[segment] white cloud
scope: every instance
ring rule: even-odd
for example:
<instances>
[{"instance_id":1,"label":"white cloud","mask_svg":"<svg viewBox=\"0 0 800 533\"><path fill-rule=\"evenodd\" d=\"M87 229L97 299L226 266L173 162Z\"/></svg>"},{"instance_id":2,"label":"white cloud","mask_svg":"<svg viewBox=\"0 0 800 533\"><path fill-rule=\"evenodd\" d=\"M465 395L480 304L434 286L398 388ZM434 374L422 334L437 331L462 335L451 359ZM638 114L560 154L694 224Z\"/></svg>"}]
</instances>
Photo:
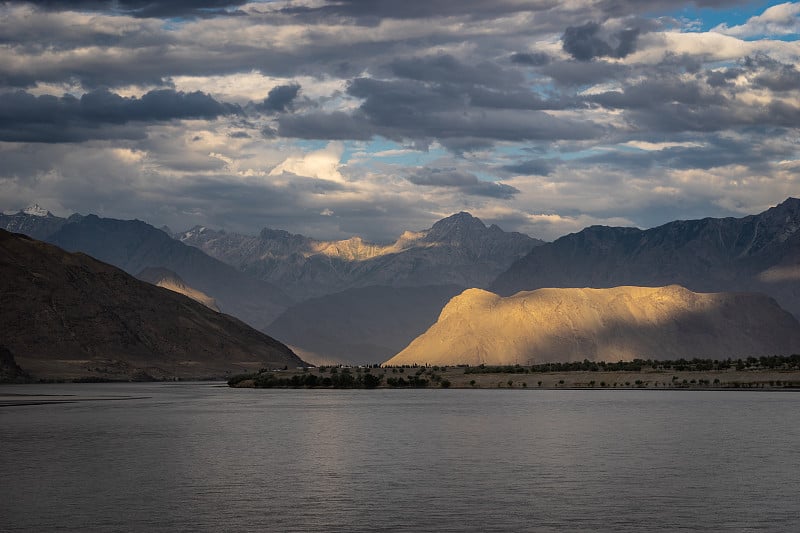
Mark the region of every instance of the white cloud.
<instances>
[{"instance_id":1,"label":"white cloud","mask_svg":"<svg viewBox=\"0 0 800 533\"><path fill-rule=\"evenodd\" d=\"M701 148L704 144L696 142L660 142L660 143L641 141L629 141L621 144L621 146L626 146L638 149L644 151L660 151L671 148Z\"/></svg>"},{"instance_id":2,"label":"white cloud","mask_svg":"<svg viewBox=\"0 0 800 533\"><path fill-rule=\"evenodd\" d=\"M730 27L725 23L719 25L710 31L743 38L766 36L782 36L800 33L800 3L788 2L767 8L761 15L752 17L744 24Z\"/></svg>"},{"instance_id":3,"label":"white cloud","mask_svg":"<svg viewBox=\"0 0 800 533\"><path fill-rule=\"evenodd\" d=\"M291 156L275 167L269 172L269 176L279 176L286 172L300 176L309 177L341 183L346 181L345 177L339 172L342 167L341 158L344 151L344 145L340 142L331 142L325 148L302 155Z\"/></svg>"}]
</instances>

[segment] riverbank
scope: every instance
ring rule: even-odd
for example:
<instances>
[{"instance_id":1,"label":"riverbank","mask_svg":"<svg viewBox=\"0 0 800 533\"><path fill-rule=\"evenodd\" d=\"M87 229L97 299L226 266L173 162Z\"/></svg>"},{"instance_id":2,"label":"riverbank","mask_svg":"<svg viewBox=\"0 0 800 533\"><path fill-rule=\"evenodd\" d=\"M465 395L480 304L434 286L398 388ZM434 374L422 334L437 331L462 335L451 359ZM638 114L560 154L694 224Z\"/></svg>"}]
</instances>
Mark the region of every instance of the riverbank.
<instances>
[{"instance_id":1,"label":"riverbank","mask_svg":"<svg viewBox=\"0 0 800 533\"><path fill-rule=\"evenodd\" d=\"M749 369L703 370L687 370L591 371L530 372L523 368L507 372L483 371L479 368L447 367L365 368L327 368L326 367L268 372L237 376L228 382L231 387L291 388L296 387L327 388L445 388L478 389L496 388L517 389L674 389L704 390L727 389L770 390L800 389L800 370Z\"/></svg>"}]
</instances>

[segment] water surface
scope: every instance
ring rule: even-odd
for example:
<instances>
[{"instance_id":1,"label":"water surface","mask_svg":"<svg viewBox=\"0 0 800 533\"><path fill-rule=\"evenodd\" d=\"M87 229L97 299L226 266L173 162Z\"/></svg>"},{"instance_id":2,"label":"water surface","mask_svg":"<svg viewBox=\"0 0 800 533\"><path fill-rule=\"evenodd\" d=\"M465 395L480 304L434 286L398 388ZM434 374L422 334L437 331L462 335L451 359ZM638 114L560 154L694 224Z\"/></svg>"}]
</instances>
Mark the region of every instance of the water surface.
<instances>
[{"instance_id":1,"label":"water surface","mask_svg":"<svg viewBox=\"0 0 800 533\"><path fill-rule=\"evenodd\" d=\"M377 390L367 391L231 389L214 384L85 384L0 387L0 396L19 400L30 394L49 395L45 400L86 400L0 407L0 531L443 531L792 531L800 514L800 423L799 394L782 392L421 390Z\"/></svg>"}]
</instances>

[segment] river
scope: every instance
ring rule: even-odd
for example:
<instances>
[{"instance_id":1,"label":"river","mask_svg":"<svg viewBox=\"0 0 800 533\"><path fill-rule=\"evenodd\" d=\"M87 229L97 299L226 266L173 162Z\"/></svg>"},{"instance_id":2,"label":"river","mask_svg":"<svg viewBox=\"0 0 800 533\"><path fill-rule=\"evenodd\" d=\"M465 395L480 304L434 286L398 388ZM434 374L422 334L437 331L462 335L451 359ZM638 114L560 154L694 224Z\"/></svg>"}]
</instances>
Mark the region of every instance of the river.
<instances>
[{"instance_id":1,"label":"river","mask_svg":"<svg viewBox=\"0 0 800 533\"><path fill-rule=\"evenodd\" d=\"M800 510L800 395L791 392L603 390L277 390L231 389L216 383L26 385L0 386L0 531L598 531L795 531Z\"/></svg>"}]
</instances>

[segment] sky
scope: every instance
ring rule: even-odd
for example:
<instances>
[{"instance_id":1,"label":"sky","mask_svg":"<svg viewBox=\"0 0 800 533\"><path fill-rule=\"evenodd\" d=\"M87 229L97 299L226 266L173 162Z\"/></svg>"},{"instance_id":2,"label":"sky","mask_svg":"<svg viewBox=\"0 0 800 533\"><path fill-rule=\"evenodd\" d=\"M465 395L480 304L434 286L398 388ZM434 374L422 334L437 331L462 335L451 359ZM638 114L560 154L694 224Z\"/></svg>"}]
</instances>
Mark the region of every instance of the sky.
<instances>
[{"instance_id":1,"label":"sky","mask_svg":"<svg viewBox=\"0 0 800 533\"><path fill-rule=\"evenodd\" d=\"M452 213L466 210L489 224L550 240L594 224L652 227L675 219L752 215L800 193L800 2L585 0L344 0L262 1L47 0L0 3L0 211L12 212L36 202L61 217L75 212L144 221L178 231L200 225L254 235L265 226L326 239L356 236L386 242L406 230L419 230Z\"/></svg>"}]
</instances>

